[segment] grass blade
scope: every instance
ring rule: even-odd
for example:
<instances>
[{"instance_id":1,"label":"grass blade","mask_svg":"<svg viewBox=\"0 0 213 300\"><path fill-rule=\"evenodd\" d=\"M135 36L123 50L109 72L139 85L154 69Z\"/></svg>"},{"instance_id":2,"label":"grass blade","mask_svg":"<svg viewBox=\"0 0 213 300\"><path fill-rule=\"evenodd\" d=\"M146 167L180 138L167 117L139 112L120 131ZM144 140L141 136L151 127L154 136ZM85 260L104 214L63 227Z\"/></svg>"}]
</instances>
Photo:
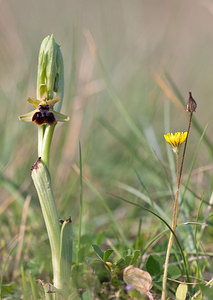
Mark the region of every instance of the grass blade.
<instances>
[{"instance_id":1,"label":"grass blade","mask_svg":"<svg viewBox=\"0 0 213 300\"><path fill-rule=\"evenodd\" d=\"M112 195L114 198L118 199L135 206L152 214L162 221L168 228L173 234L177 243L178 246L183 260L184 266L188 281L190 281L189 274L189 267L186 259L181 245L175 233L170 226L161 216L147 208L144 207L139 204L135 203L131 201L118 196Z\"/></svg>"}]
</instances>

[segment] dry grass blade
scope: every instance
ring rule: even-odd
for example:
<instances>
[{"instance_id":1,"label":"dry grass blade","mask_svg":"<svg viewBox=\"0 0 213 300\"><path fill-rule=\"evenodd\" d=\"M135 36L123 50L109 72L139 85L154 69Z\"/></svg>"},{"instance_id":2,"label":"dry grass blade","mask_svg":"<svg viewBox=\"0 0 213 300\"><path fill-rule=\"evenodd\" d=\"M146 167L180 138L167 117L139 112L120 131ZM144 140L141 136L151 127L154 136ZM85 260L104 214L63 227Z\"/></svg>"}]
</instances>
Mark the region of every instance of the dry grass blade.
<instances>
[{"instance_id":1,"label":"dry grass blade","mask_svg":"<svg viewBox=\"0 0 213 300\"><path fill-rule=\"evenodd\" d=\"M72 110L72 114L71 119L69 130L67 136L66 143L64 147L62 156L65 164L72 163L75 157L79 142L80 138L81 129L83 125L84 115L85 110L88 102L88 98L95 94L100 92L104 87L103 80L99 79L93 80L92 78L94 66L94 56L87 50L85 50L80 63L78 78L77 89L77 94L74 99ZM64 177L64 171L64 167L62 171Z\"/></svg>"},{"instance_id":2,"label":"dry grass blade","mask_svg":"<svg viewBox=\"0 0 213 300\"><path fill-rule=\"evenodd\" d=\"M186 116L187 116L185 109L185 108L179 100L172 91L167 85L163 79L161 78L159 74L152 69L151 68L151 73L156 82L163 91L170 101Z\"/></svg>"},{"instance_id":3,"label":"dry grass blade","mask_svg":"<svg viewBox=\"0 0 213 300\"><path fill-rule=\"evenodd\" d=\"M18 194L18 192L8 198L4 201L3 202L0 206L0 216L4 211L8 210L7 209L13 202L16 198Z\"/></svg>"}]
</instances>

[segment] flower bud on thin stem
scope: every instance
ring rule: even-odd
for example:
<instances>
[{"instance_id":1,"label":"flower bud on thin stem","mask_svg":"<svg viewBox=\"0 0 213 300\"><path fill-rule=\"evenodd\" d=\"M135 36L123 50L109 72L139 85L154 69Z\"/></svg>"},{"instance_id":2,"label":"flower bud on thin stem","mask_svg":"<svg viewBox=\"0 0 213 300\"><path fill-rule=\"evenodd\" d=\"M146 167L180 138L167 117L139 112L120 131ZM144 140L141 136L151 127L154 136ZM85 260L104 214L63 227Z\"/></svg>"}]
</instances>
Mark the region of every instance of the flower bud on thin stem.
<instances>
[{"instance_id":1,"label":"flower bud on thin stem","mask_svg":"<svg viewBox=\"0 0 213 300\"><path fill-rule=\"evenodd\" d=\"M180 170L179 172L179 155L178 151L174 152L176 153L177 173L177 189L176 193L174 206L173 213L172 228L173 232L171 232L167 249L166 257L165 262L163 279L162 290L161 300L165 300L166 298L166 289L167 275L169 260L170 254L174 239L174 236L173 231L175 234L177 225L178 205L179 191L184 161L187 143L190 129L191 125L193 112L195 112L197 105L195 101L192 96L191 92L189 92L189 99L187 103L186 110L191 113L190 114L188 129L185 136L185 143L182 158ZM166 140L170 145L174 147L177 143L175 143L179 135L176 134L176 136L172 136L172 140L169 134L168 134L164 136Z\"/></svg>"},{"instance_id":2,"label":"flower bud on thin stem","mask_svg":"<svg viewBox=\"0 0 213 300\"><path fill-rule=\"evenodd\" d=\"M189 99L186 106L186 111L192 113L196 111L197 105L196 101L193 99L191 92L189 92Z\"/></svg>"},{"instance_id":3,"label":"flower bud on thin stem","mask_svg":"<svg viewBox=\"0 0 213 300\"><path fill-rule=\"evenodd\" d=\"M197 107L197 103L196 102L193 98L191 92L189 92L189 99L186 106L186 111L189 112L190 112L190 116L186 139L183 152L181 165L180 170L179 176L178 179L178 189L179 187L182 174L183 165L184 161L186 148L188 139L188 137L191 126L193 112L195 112Z\"/></svg>"},{"instance_id":4,"label":"flower bud on thin stem","mask_svg":"<svg viewBox=\"0 0 213 300\"><path fill-rule=\"evenodd\" d=\"M64 91L64 73L63 60L59 45L55 41L53 35L46 37L42 42L40 49L39 56L38 66L37 85L37 99L41 100L45 98L48 100L58 96L61 100L54 104L54 111L59 112L62 104ZM49 157L50 147L55 126L55 124L50 126L48 125L43 125L38 127L38 156L42 158L42 160L46 165L49 169Z\"/></svg>"}]
</instances>

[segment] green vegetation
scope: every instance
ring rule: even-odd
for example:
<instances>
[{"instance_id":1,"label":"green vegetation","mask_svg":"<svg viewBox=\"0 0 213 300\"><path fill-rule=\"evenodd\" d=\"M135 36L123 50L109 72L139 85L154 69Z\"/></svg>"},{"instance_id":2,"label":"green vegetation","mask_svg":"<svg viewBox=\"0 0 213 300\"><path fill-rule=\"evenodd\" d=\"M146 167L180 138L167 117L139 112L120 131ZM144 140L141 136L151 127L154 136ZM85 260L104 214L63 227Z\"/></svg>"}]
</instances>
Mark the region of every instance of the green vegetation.
<instances>
[{"instance_id":1,"label":"green vegetation","mask_svg":"<svg viewBox=\"0 0 213 300\"><path fill-rule=\"evenodd\" d=\"M136 0L131 7L129 1L101 3L94 0L89 3L83 2L65 3L47 13L46 8L33 11L35 16L26 15L25 22L29 22L29 26L23 26L24 14L16 4L2 4L1 14L7 14L7 31L1 37L2 59L0 89L1 98L0 199L0 299L153 299L161 299L164 266L169 239L173 229L175 236L169 257L167 276L166 295L171 299L211 299L213 274L212 224L213 186L212 159L213 155L212 124L212 60L213 40L207 43L210 8L206 6L202 16L196 14L198 7L182 7L177 0L174 5L162 2L162 7L153 1L145 3ZM45 36L52 33L60 47L60 58L62 52L64 63L64 79L50 68L50 74L55 76L49 88L39 89L40 81L36 84L39 47ZM197 103L197 108L193 115L186 151L178 198L178 209L177 224L172 225L174 201L177 187L176 157L163 137L169 132L186 132L188 127L189 116L185 109L190 90ZM48 100L57 97L63 98L63 106L58 100L53 109L70 117L70 121L50 126L49 133L34 124L19 122L18 117L30 111L32 107L26 100L30 97L41 100L44 94ZM54 217L44 221L41 208L38 195L41 201L55 198ZM41 173L30 176L31 167L38 160L38 154L44 157ZM185 10L194 12L197 18L190 33L182 31L193 19ZM45 225L56 229L55 236L46 230ZM46 194L40 189L41 185L49 187ZM30 22L39 16L41 24ZM14 25L9 13L14 16L18 26ZM179 155L180 162L184 146L182 145ZM39 0L35 7L43 4ZM19 5L28 3L22 0ZM72 231L69 225L72 219ZM184 39L185 49L181 44ZM26 4L26 12L30 11ZM61 257L68 259L66 263Z\"/></svg>"}]
</instances>

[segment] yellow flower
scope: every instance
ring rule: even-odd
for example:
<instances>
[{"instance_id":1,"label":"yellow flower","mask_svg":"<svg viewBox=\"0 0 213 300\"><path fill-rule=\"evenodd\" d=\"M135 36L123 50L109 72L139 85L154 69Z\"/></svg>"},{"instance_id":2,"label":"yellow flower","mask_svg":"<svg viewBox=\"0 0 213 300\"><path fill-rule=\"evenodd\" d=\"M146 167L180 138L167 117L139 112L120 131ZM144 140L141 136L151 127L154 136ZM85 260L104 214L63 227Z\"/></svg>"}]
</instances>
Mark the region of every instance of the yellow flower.
<instances>
[{"instance_id":1,"label":"yellow flower","mask_svg":"<svg viewBox=\"0 0 213 300\"><path fill-rule=\"evenodd\" d=\"M169 143L172 147L173 150L177 155L179 151L179 148L184 141L186 140L187 136L187 132L176 132L175 134L171 133L172 134L168 133L167 135L164 135L164 137L168 144Z\"/></svg>"}]
</instances>

